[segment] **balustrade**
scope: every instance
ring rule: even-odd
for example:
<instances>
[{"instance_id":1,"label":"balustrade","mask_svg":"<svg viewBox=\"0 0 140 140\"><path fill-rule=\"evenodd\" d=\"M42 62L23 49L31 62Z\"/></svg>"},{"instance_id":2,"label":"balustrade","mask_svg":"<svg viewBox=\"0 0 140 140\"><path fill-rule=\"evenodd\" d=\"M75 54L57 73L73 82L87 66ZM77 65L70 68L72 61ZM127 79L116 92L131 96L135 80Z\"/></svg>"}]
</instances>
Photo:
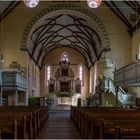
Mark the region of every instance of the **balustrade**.
<instances>
[{"instance_id":1,"label":"balustrade","mask_svg":"<svg viewBox=\"0 0 140 140\"><path fill-rule=\"evenodd\" d=\"M2 81L2 84L3 90L9 90L7 89L12 90L12 89L17 90L26 91L27 86L26 85L26 77L20 74L19 72L15 71L3 71L2 74L2 79L1 77Z\"/></svg>"},{"instance_id":2,"label":"balustrade","mask_svg":"<svg viewBox=\"0 0 140 140\"><path fill-rule=\"evenodd\" d=\"M135 61L137 62L134 62L126 66L119 69L114 72L114 82L115 86L140 86L140 61Z\"/></svg>"}]
</instances>

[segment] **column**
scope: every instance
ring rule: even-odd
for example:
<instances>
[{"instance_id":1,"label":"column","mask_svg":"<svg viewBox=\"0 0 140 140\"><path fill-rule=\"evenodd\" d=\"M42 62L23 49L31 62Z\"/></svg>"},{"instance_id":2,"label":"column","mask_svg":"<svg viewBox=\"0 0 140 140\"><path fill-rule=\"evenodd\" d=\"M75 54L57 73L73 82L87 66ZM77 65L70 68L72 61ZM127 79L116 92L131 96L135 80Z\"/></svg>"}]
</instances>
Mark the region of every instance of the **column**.
<instances>
[{"instance_id":1,"label":"column","mask_svg":"<svg viewBox=\"0 0 140 140\"><path fill-rule=\"evenodd\" d=\"M116 106L118 106L118 86L115 87L116 97Z\"/></svg>"},{"instance_id":2,"label":"column","mask_svg":"<svg viewBox=\"0 0 140 140\"><path fill-rule=\"evenodd\" d=\"M75 94L75 81L73 79L73 91Z\"/></svg>"},{"instance_id":3,"label":"column","mask_svg":"<svg viewBox=\"0 0 140 140\"><path fill-rule=\"evenodd\" d=\"M3 95L1 94L3 94L2 87L2 70L0 68L0 106L2 106L2 99Z\"/></svg>"},{"instance_id":4,"label":"column","mask_svg":"<svg viewBox=\"0 0 140 140\"><path fill-rule=\"evenodd\" d=\"M25 106L28 106L28 90L26 90L25 94L24 92L25 96L24 94L24 100Z\"/></svg>"},{"instance_id":5,"label":"column","mask_svg":"<svg viewBox=\"0 0 140 140\"><path fill-rule=\"evenodd\" d=\"M71 88L70 92L74 91L73 90L73 81L71 80L70 82Z\"/></svg>"},{"instance_id":6,"label":"column","mask_svg":"<svg viewBox=\"0 0 140 140\"><path fill-rule=\"evenodd\" d=\"M15 106L18 106L18 92L19 91L15 90Z\"/></svg>"}]
</instances>

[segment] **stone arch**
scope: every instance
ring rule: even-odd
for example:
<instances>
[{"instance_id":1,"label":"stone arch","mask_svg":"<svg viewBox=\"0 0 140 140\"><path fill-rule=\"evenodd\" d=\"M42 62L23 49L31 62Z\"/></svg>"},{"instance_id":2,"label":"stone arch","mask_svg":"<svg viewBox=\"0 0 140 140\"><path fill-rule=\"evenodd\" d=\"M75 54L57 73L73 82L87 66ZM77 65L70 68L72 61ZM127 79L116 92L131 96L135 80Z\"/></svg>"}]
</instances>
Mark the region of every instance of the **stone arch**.
<instances>
[{"instance_id":1,"label":"stone arch","mask_svg":"<svg viewBox=\"0 0 140 140\"><path fill-rule=\"evenodd\" d=\"M80 17L86 20L94 30L98 35L100 39L101 45L101 54L104 51L109 51L110 49L110 43L109 36L107 32L106 28L101 20L95 15L89 11L89 10L82 7L78 5L69 4L65 4L66 3L62 4L54 4L43 10L31 19L30 21L25 28L22 39L21 46L21 50L28 50L26 51L30 52L30 48L28 48L28 45L31 45L28 42L28 41L36 27L38 27L39 24L41 24L41 22L47 18L57 15L64 14L74 15L78 17Z\"/></svg>"}]
</instances>

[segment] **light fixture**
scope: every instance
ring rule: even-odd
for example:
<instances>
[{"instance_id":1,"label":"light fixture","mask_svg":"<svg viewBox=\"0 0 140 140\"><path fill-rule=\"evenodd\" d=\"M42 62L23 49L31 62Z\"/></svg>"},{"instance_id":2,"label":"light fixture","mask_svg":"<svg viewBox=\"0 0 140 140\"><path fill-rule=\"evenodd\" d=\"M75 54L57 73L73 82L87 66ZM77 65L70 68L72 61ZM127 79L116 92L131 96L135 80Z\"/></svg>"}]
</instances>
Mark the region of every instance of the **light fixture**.
<instances>
[{"instance_id":1,"label":"light fixture","mask_svg":"<svg viewBox=\"0 0 140 140\"><path fill-rule=\"evenodd\" d=\"M87 0L87 3L90 8L96 8L100 6L102 0Z\"/></svg>"},{"instance_id":2,"label":"light fixture","mask_svg":"<svg viewBox=\"0 0 140 140\"><path fill-rule=\"evenodd\" d=\"M24 0L25 5L30 8L33 8L37 6L39 2L39 0Z\"/></svg>"}]
</instances>

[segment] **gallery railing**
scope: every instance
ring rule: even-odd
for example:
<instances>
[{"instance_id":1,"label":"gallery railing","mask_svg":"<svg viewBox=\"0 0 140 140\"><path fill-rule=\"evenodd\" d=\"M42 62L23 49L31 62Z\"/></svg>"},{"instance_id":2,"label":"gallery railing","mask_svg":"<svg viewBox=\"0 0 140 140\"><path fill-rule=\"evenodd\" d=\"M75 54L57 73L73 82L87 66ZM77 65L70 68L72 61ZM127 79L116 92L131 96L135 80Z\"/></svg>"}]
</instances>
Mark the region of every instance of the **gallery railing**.
<instances>
[{"instance_id":1,"label":"gallery railing","mask_svg":"<svg viewBox=\"0 0 140 140\"><path fill-rule=\"evenodd\" d=\"M19 73L21 72L15 71L3 71L2 74L2 86L3 90L18 90L25 91L27 89L26 82L26 77L23 75Z\"/></svg>"},{"instance_id":2,"label":"gallery railing","mask_svg":"<svg viewBox=\"0 0 140 140\"><path fill-rule=\"evenodd\" d=\"M114 75L114 82L115 86L140 86L140 60L138 60L128 65L117 70L115 70Z\"/></svg>"}]
</instances>

